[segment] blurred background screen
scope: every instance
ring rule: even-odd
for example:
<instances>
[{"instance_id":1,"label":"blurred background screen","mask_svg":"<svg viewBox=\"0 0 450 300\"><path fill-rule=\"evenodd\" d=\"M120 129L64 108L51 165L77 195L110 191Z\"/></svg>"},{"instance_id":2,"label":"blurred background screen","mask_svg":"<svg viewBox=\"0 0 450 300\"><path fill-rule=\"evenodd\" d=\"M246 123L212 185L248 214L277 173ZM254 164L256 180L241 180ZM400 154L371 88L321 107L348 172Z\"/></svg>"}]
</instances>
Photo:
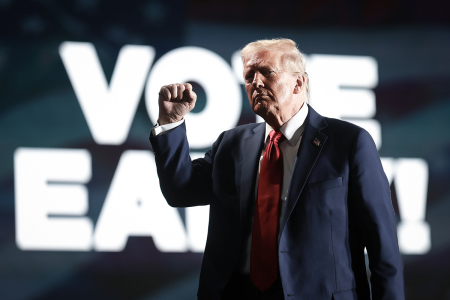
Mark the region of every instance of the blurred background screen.
<instances>
[{"instance_id":1,"label":"blurred background screen","mask_svg":"<svg viewBox=\"0 0 450 300\"><path fill-rule=\"evenodd\" d=\"M335 1L324 0L280 1L254 0L226 1L138 0L134 1L90 0L53 1L49 0L0 0L0 299L24 299L195 299L208 224L208 207L181 209L169 207L161 194L148 135L158 116L157 96L160 86L174 82L191 82L199 96L196 108L186 118L192 158L201 157L221 132L243 124L260 121L251 110L243 86L239 49L257 39L283 37L294 39L306 56L311 85L311 106L324 115L349 121L367 129L375 140L391 189L392 198L398 221L399 248L404 262L407 300L450 299L450 2L437 0L398 1L393 0Z\"/></svg>"}]
</instances>

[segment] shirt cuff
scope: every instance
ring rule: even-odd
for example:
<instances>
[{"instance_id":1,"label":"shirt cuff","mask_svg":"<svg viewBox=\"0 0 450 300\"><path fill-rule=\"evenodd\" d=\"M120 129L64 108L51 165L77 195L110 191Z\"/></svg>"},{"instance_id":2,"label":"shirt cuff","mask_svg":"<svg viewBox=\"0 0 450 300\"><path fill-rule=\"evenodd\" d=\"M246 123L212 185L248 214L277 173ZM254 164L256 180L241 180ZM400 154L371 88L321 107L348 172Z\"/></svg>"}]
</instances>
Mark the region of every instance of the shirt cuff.
<instances>
[{"instance_id":1,"label":"shirt cuff","mask_svg":"<svg viewBox=\"0 0 450 300\"><path fill-rule=\"evenodd\" d=\"M184 122L184 117L183 120L176 122L163 125L159 125L158 121L154 127L153 127L151 132L152 136L157 136L165 134L171 131L180 125Z\"/></svg>"}]
</instances>

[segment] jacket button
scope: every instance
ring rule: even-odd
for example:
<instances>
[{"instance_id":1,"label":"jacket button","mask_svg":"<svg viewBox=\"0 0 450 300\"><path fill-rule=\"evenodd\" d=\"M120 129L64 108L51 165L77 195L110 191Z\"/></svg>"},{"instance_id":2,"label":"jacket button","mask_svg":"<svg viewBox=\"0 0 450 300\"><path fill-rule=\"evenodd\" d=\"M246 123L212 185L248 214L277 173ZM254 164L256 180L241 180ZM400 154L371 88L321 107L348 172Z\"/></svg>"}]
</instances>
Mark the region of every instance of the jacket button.
<instances>
[{"instance_id":1,"label":"jacket button","mask_svg":"<svg viewBox=\"0 0 450 300\"><path fill-rule=\"evenodd\" d=\"M280 253L287 253L287 251L285 251L281 250Z\"/></svg>"}]
</instances>

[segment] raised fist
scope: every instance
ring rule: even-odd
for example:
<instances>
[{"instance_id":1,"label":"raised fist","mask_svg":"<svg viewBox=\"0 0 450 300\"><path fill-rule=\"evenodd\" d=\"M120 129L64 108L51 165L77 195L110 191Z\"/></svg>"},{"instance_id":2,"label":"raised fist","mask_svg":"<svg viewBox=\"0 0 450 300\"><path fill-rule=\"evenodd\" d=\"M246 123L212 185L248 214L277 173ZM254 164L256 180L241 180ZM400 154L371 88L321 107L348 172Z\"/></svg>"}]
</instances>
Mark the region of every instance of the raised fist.
<instances>
[{"instance_id":1,"label":"raised fist","mask_svg":"<svg viewBox=\"0 0 450 300\"><path fill-rule=\"evenodd\" d=\"M194 108L197 97L196 93L192 91L192 85L188 83L183 84L172 84L161 87L159 94L159 114L158 123L161 125L177 122L182 120L185 115Z\"/></svg>"}]
</instances>

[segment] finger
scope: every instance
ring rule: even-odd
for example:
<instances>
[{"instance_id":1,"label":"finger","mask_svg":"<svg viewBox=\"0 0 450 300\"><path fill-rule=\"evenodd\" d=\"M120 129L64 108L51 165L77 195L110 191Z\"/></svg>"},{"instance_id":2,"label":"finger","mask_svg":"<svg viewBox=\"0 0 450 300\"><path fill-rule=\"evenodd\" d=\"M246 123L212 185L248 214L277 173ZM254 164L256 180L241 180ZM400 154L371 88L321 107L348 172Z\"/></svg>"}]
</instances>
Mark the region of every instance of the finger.
<instances>
[{"instance_id":1,"label":"finger","mask_svg":"<svg viewBox=\"0 0 450 300\"><path fill-rule=\"evenodd\" d=\"M189 93L189 101L188 99L189 106L189 110L191 110L195 107L197 96L195 92L191 91Z\"/></svg>"},{"instance_id":2,"label":"finger","mask_svg":"<svg viewBox=\"0 0 450 300\"><path fill-rule=\"evenodd\" d=\"M170 87L171 97L172 95L171 100L173 100L177 99L177 84L172 84Z\"/></svg>"},{"instance_id":3,"label":"finger","mask_svg":"<svg viewBox=\"0 0 450 300\"><path fill-rule=\"evenodd\" d=\"M186 101L191 102L197 98L197 96L195 92L193 92L193 88L191 84L189 83L185 83L184 85L186 89L184 93L185 94L184 97Z\"/></svg>"},{"instance_id":4,"label":"finger","mask_svg":"<svg viewBox=\"0 0 450 300\"><path fill-rule=\"evenodd\" d=\"M177 86L177 100L180 101L183 99L183 94L185 90L185 85L181 84L180 84L178 85Z\"/></svg>"},{"instance_id":5,"label":"finger","mask_svg":"<svg viewBox=\"0 0 450 300\"><path fill-rule=\"evenodd\" d=\"M197 98L197 96L195 92L191 90L190 92L189 90L189 100L187 101L195 103Z\"/></svg>"},{"instance_id":6,"label":"finger","mask_svg":"<svg viewBox=\"0 0 450 300\"><path fill-rule=\"evenodd\" d=\"M191 84L189 83L185 83L184 85L186 90L191 91L192 91L193 88Z\"/></svg>"},{"instance_id":7,"label":"finger","mask_svg":"<svg viewBox=\"0 0 450 300\"><path fill-rule=\"evenodd\" d=\"M162 98L162 100L166 101L170 101L171 97L171 94L169 89L168 86L163 86L161 89L159 94Z\"/></svg>"}]
</instances>

